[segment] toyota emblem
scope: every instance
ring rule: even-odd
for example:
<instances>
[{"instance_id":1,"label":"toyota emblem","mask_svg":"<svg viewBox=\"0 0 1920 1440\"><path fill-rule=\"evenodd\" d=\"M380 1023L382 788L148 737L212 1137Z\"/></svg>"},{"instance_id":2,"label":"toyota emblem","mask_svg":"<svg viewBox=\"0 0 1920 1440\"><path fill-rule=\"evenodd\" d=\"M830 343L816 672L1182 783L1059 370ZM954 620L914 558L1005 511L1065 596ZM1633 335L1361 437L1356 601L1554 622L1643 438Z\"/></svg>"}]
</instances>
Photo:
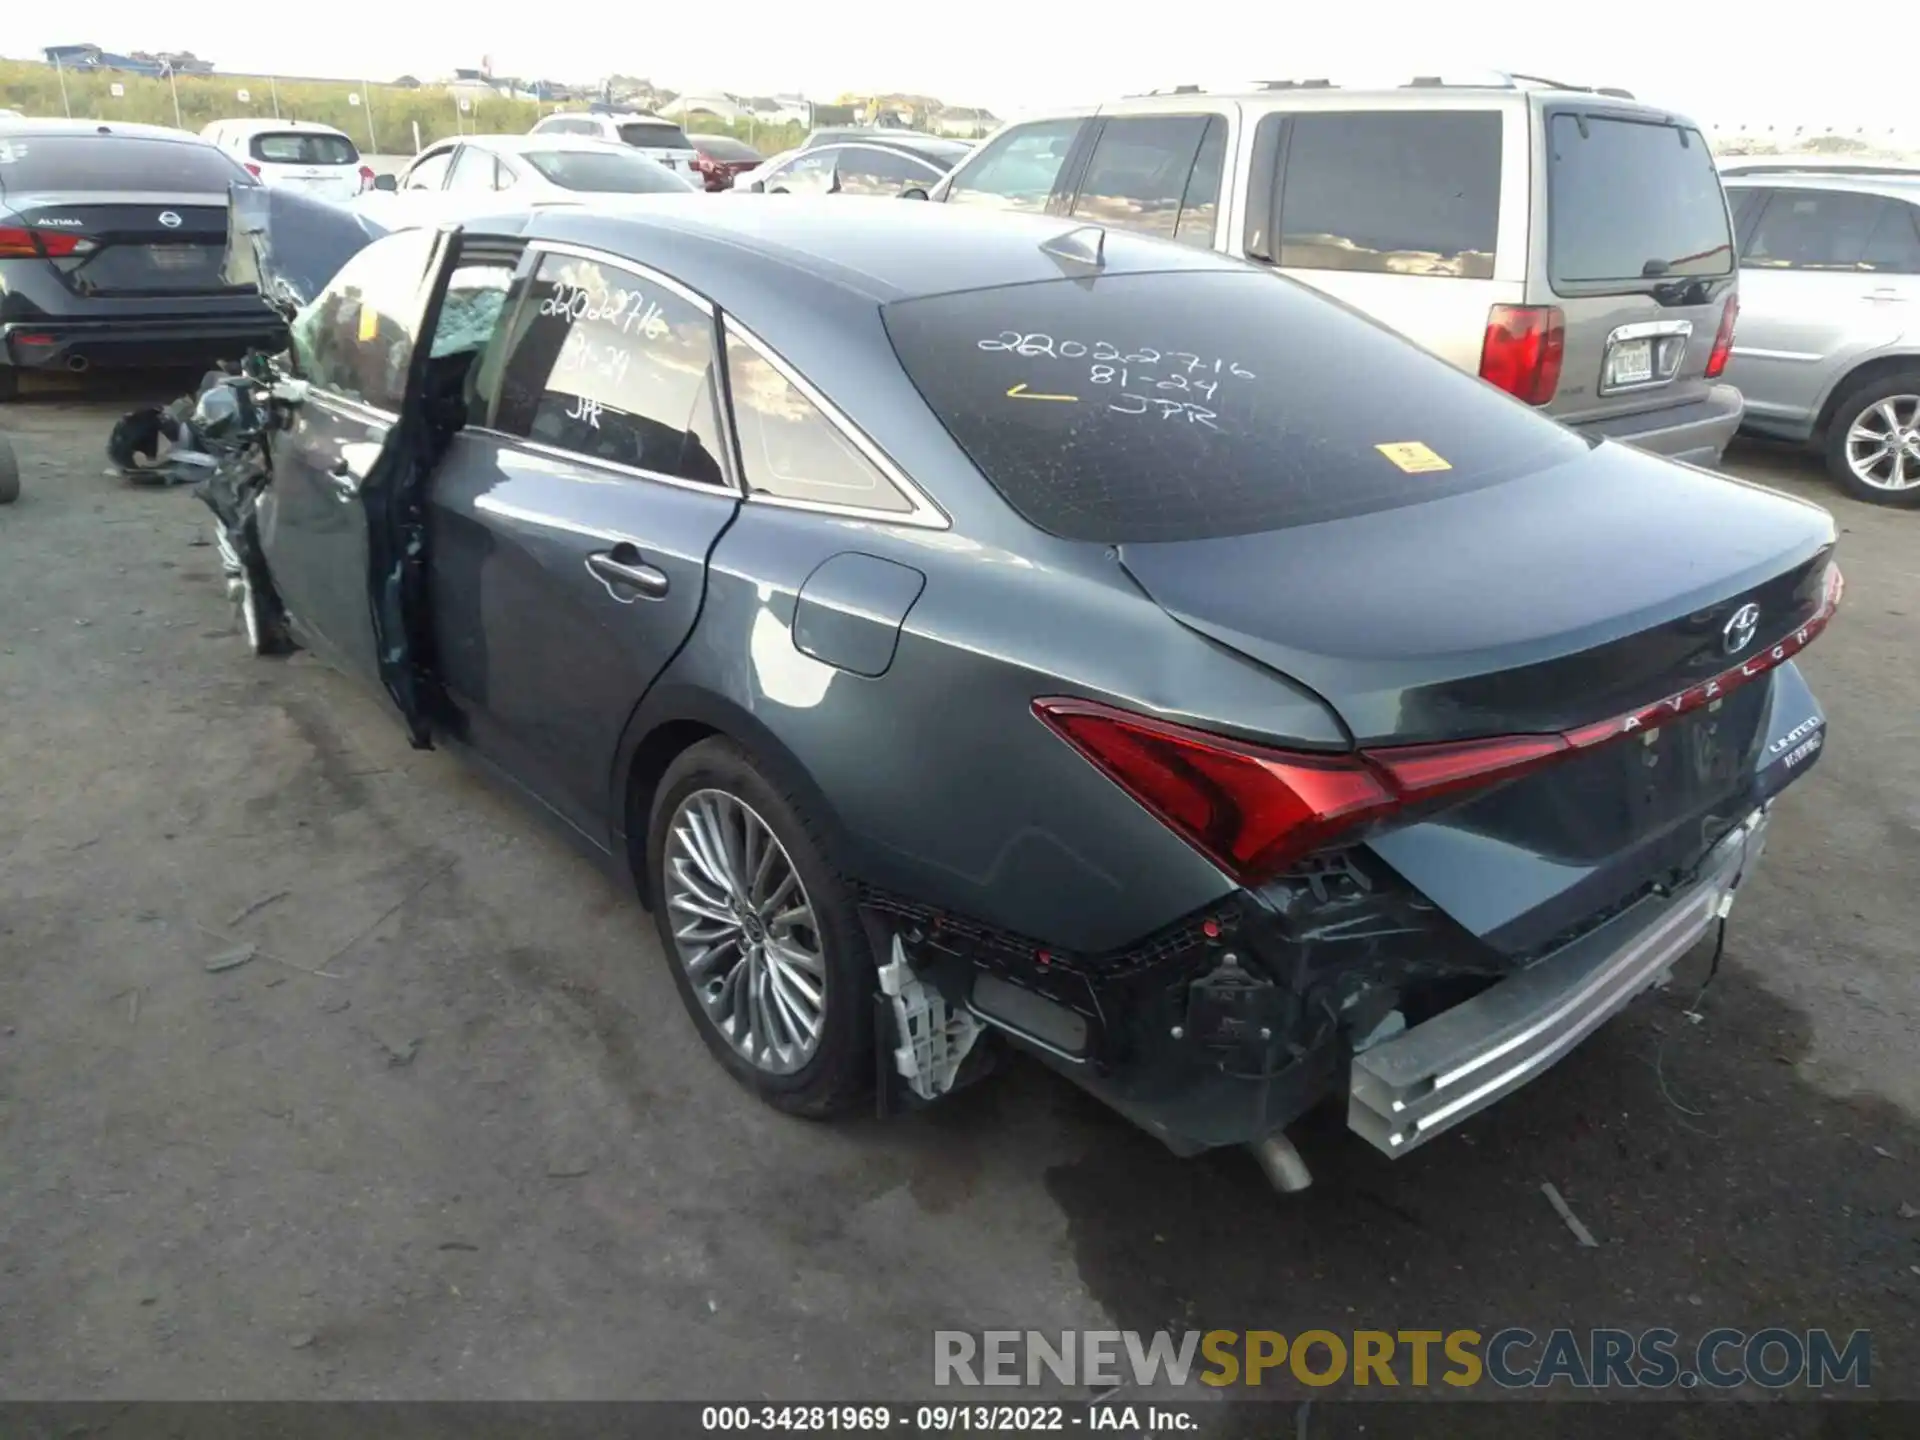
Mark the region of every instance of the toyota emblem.
<instances>
[{"instance_id":1,"label":"toyota emblem","mask_svg":"<svg viewBox=\"0 0 1920 1440\"><path fill-rule=\"evenodd\" d=\"M181 217L175 212L170 210L161 212L157 217L160 224L170 229L177 228L183 223Z\"/></svg>"},{"instance_id":2,"label":"toyota emblem","mask_svg":"<svg viewBox=\"0 0 1920 1440\"><path fill-rule=\"evenodd\" d=\"M1759 627L1761 612L1757 604L1747 603L1734 612L1723 629L1723 652L1729 655L1736 654L1752 642Z\"/></svg>"}]
</instances>

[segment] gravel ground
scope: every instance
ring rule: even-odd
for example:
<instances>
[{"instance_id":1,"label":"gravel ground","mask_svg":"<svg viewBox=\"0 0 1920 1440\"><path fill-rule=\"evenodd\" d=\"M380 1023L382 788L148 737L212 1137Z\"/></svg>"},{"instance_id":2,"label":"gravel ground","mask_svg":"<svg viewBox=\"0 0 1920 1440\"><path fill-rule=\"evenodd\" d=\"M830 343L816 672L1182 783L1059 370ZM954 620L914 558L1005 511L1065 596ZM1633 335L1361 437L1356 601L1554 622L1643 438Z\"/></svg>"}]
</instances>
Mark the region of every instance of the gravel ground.
<instances>
[{"instance_id":1,"label":"gravel ground","mask_svg":"<svg viewBox=\"0 0 1920 1440\"><path fill-rule=\"evenodd\" d=\"M200 505L187 493L136 490L104 472L104 433L132 397L93 392L29 400L0 412L24 463L25 496L0 517L0 1396L22 1397L906 1397L929 1390L932 1328L1672 1325L1872 1328L1876 1393L1920 1398L1913 1344L1920 1279L1920 981L1914 962L1920 867L1920 516L1853 505L1792 452L1737 450L1736 471L1831 506L1845 528L1848 608L1803 662L1833 721L1829 753L1781 802L1764 870L1733 915L1725 963L1696 1025L1683 1021L1706 955L1529 1089L1398 1165L1323 1124L1303 1138L1316 1186L1281 1201L1239 1153L1186 1162L1031 1065L922 1116L825 1128L784 1119L748 1100L709 1060L680 1007L646 919L619 887L447 754L412 752L372 699L309 660L250 661L234 634ZM1582 1249L1540 1194L1551 1181L1600 1242ZM207 962L245 944L255 958L219 972Z\"/></svg>"}]
</instances>

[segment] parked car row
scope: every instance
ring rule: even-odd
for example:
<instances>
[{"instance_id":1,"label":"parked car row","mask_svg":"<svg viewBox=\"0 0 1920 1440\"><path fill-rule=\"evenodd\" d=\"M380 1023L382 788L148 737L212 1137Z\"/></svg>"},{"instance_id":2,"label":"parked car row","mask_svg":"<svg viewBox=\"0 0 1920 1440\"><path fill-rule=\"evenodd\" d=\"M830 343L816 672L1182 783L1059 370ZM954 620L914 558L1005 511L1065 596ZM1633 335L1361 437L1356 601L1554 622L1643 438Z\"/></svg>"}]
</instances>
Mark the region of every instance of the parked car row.
<instances>
[{"instance_id":1,"label":"parked car row","mask_svg":"<svg viewBox=\"0 0 1920 1440\"><path fill-rule=\"evenodd\" d=\"M1623 439L1677 458L1713 465L1736 428L1815 445L1838 483L1863 500L1920 504L1920 328L1912 302L1920 282L1920 172L1810 160L1713 163L1698 129L1623 95L1517 81L1500 88L1425 82L1384 93L1284 84L1232 95L1183 90L1027 119L976 146L904 130L826 129L770 160L730 137L692 135L658 116L609 110L547 115L528 136L467 136L430 146L397 177L376 177L346 134L312 122L218 121L202 135L259 182L367 204L382 218L453 214L483 195L582 204L594 196L727 189L756 194L902 198L1066 216L1240 255L1347 301L1438 354L1591 435ZM0 361L79 366L152 352L150 346L56 343L38 326ZM91 296L112 268L48 255ZM0 259L39 255L29 236ZM1630 206L1608 201L1624 185L1640 198ZM152 263L181 263L163 243Z\"/></svg>"}]
</instances>

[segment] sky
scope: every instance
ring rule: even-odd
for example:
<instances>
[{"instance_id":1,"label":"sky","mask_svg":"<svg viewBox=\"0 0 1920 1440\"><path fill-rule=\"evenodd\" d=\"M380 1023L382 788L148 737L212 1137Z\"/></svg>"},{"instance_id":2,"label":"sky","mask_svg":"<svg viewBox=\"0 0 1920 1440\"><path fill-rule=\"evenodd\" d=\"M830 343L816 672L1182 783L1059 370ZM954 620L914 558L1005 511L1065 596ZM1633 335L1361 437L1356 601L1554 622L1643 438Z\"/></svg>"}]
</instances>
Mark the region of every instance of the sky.
<instances>
[{"instance_id":1,"label":"sky","mask_svg":"<svg viewBox=\"0 0 1920 1440\"><path fill-rule=\"evenodd\" d=\"M1839 0L1794 26L1766 22L1761 7L1662 9L1658 20L1626 19L1635 6L1607 7L1507 0L1454 4L1400 0L1293 8L1271 0L1216 0L1168 5L1123 0L1048 6L1028 0L976 0L934 7L852 0L796 7L791 0L730 0L723 6L583 7L572 15L508 0L411 5L390 0L326 0L324 24L295 23L297 8L95 0L73 10L18 0L0 5L0 55L33 59L44 45L91 42L113 50L191 50L226 71L388 80L409 73L426 80L490 56L494 71L581 83L612 73L640 75L678 91L803 92L817 100L876 90L934 95L950 105L985 105L1001 115L1190 82L1219 86L1271 78L1326 76L1345 83L1397 83L1413 75L1506 69L1585 84L1616 85L1712 126L1920 132L1920 106L1895 54L1878 74L1870 37L1914 34L1913 8L1896 0Z\"/></svg>"}]
</instances>

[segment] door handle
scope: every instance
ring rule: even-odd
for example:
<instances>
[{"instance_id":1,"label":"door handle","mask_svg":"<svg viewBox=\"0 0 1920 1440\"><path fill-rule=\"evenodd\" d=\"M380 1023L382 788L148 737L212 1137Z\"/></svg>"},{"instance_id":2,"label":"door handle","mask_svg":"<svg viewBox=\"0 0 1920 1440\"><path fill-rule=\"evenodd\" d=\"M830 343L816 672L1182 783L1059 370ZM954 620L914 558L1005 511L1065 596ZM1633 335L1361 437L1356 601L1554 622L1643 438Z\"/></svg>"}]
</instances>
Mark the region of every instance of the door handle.
<instances>
[{"instance_id":1,"label":"door handle","mask_svg":"<svg viewBox=\"0 0 1920 1440\"><path fill-rule=\"evenodd\" d=\"M608 551L594 553L587 558L587 568L609 586L635 590L647 598L662 598L668 593L669 579L665 572L643 560L636 548L623 543Z\"/></svg>"}]
</instances>

